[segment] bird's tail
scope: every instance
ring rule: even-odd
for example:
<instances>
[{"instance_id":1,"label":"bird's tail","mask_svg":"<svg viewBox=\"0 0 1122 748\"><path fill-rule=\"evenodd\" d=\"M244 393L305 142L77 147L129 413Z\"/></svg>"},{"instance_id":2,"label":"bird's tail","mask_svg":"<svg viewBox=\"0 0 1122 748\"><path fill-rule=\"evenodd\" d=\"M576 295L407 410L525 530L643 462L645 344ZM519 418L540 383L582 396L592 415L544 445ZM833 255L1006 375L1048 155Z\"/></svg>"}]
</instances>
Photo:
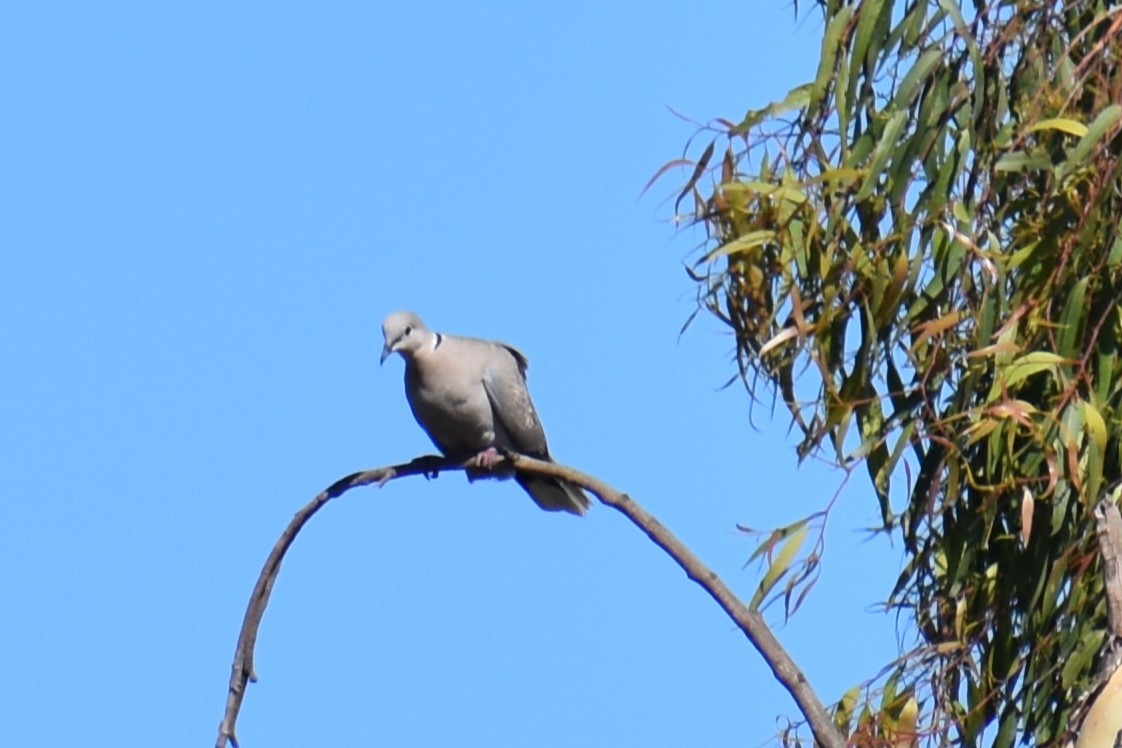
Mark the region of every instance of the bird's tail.
<instances>
[{"instance_id":1,"label":"bird's tail","mask_svg":"<svg viewBox=\"0 0 1122 748\"><path fill-rule=\"evenodd\" d=\"M538 506L547 511L564 511L577 515L584 515L590 505L590 501L586 494L578 487L570 483L553 478L520 474L515 478L519 485L528 493Z\"/></svg>"}]
</instances>

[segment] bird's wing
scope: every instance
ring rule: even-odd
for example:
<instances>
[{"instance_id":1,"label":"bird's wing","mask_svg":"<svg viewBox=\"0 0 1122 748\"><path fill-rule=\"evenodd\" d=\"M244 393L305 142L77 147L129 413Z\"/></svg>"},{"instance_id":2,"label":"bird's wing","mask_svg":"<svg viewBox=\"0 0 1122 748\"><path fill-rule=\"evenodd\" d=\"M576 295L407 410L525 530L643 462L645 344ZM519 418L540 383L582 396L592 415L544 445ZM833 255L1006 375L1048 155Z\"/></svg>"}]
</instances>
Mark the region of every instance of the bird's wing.
<instances>
[{"instance_id":1,"label":"bird's wing","mask_svg":"<svg viewBox=\"0 0 1122 748\"><path fill-rule=\"evenodd\" d=\"M508 448L530 456L548 457L548 452L545 434L529 394L526 378L527 361L524 355L513 347L498 343L490 343L475 349L487 357L482 381L492 409L496 434L496 446Z\"/></svg>"}]
</instances>

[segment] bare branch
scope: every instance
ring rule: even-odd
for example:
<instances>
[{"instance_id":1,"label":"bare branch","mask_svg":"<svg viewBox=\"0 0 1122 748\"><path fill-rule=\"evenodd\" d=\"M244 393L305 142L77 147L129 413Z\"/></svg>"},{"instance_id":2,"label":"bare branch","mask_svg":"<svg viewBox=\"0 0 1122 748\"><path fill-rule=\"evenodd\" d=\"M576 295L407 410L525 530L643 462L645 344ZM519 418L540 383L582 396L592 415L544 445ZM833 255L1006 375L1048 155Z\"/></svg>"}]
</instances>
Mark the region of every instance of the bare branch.
<instances>
[{"instance_id":1,"label":"bare branch","mask_svg":"<svg viewBox=\"0 0 1122 748\"><path fill-rule=\"evenodd\" d=\"M1101 498L1094 508L1094 514L1100 549L1103 558L1104 576L1110 632L1116 637L1122 637L1122 518L1118 506L1110 496L1106 495Z\"/></svg>"},{"instance_id":2,"label":"bare branch","mask_svg":"<svg viewBox=\"0 0 1122 748\"><path fill-rule=\"evenodd\" d=\"M1093 686L1078 699L1072 710L1072 724L1076 728L1064 745L1076 748L1095 748L1116 746L1122 739L1122 514L1110 493L1103 495L1095 505L1093 511L1100 552L1103 560L1103 577L1108 613L1108 628L1105 635Z\"/></svg>"},{"instance_id":3,"label":"bare branch","mask_svg":"<svg viewBox=\"0 0 1122 748\"><path fill-rule=\"evenodd\" d=\"M828 748L845 748L846 740L838 731L825 708L794 661L774 636L761 614L741 602L724 582L654 517L625 494L592 477L568 467L515 454L507 454L506 458L518 471L564 479L594 493L602 503L624 514L685 571L688 578L700 585L739 627L771 668L776 678L789 692L807 721L818 745ZM380 486L395 478L464 469L465 464L429 455L404 464L355 473L338 481L317 496L296 514L275 545L266 562L250 599L235 652L225 712L219 727L216 748L238 747L235 726L248 682L256 680L253 668L253 652L260 623L284 555L302 527L324 504L353 488L376 483Z\"/></svg>"},{"instance_id":4,"label":"bare branch","mask_svg":"<svg viewBox=\"0 0 1122 748\"><path fill-rule=\"evenodd\" d=\"M260 624L284 556L298 533L309 519L330 500L353 488L376 483L380 486L395 478L420 474L434 474L442 469L455 469L458 463L431 456L419 458L405 464L355 473L337 481L318 495L295 515L274 546L266 561L250 598L240 632L233 662L226 707L216 742L216 748L226 748L227 742L237 748L236 722L248 682L256 681L253 663L254 648Z\"/></svg>"},{"instance_id":5,"label":"bare branch","mask_svg":"<svg viewBox=\"0 0 1122 748\"><path fill-rule=\"evenodd\" d=\"M510 455L517 469L564 479L591 491L605 504L622 513L643 531L683 569L688 577L703 588L738 626L768 664L776 678L788 691L807 720L817 743L827 748L844 748L846 742L802 672L771 631L762 615L741 602L715 572L710 569L652 515L640 506L626 494L616 491L600 481L563 465L542 461L519 455Z\"/></svg>"}]
</instances>

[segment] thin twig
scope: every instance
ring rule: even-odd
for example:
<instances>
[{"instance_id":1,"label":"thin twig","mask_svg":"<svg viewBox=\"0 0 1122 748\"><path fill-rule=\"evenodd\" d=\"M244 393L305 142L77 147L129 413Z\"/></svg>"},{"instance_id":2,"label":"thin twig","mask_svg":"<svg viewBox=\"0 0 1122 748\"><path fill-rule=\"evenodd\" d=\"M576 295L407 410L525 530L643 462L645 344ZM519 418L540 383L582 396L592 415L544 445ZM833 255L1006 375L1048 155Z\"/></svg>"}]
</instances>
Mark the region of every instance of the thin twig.
<instances>
[{"instance_id":1,"label":"thin twig","mask_svg":"<svg viewBox=\"0 0 1122 748\"><path fill-rule=\"evenodd\" d=\"M739 627L771 668L776 678L788 691L807 720L816 742L824 748L845 748L846 742L801 671L773 634L761 614L741 602L722 580L655 518L625 494L592 477L568 467L515 454L505 456L519 472L559 478L580 486L597 496L601 502L624 514L685 571L688 578L700 585ZM355 473L338 481L320 494L296 514L270 553L249 602L235 652L225 712L219 727L216 748L238 747L235 726L248 682L254 681L253 652L259 627L283 557L299 531L312 515L330 500L353 488L374 483L382 485L398 477L465 469L465 464L430 455L405 464Z\"/></svg>"}]
</instances>

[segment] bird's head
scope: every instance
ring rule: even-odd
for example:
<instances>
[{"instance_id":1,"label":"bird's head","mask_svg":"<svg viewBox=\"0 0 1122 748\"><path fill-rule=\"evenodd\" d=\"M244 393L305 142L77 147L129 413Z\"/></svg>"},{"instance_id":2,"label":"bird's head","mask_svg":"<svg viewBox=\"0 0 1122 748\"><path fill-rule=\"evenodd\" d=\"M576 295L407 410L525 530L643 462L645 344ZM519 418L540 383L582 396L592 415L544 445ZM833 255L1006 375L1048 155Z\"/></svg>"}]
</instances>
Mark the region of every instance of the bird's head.
<instances>
[{"instance_id":1,"label":"bird's head","mask_svg":"<svg viewBox=\"0 0 1122 748\"><path fill-rule=\"evenodd\" d=\"M392 353L397 352L407 359L421 348L428 336L428 331L421 319L414 313L406 311L400 311L387 316L382 325L384 344L379 362L383 363Z\"/></svg>"}]
</instances>

